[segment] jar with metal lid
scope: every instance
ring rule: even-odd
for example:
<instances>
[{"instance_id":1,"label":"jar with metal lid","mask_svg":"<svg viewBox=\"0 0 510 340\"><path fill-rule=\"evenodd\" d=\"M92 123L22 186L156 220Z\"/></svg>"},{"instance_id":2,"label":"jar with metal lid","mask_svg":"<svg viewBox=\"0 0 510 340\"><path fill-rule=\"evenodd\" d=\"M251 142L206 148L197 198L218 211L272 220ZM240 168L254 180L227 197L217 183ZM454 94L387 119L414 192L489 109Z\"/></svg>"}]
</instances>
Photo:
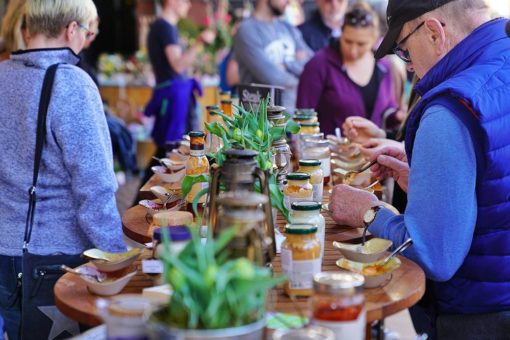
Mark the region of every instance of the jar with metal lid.
<instances>
[{"instance_id":1,"label":"jar with metal lid","mask_svg":"<svg viewBox=\"0 0 510 340\"><path fill-rule=\"evenodd\" d=\"M346 339L361 340L365 338L366 318L366 310L364 304L365 301L363 291L364 281L364 277L358 274L343 272L323 272L314 276L314 294L311 300L312 309L312 324L331 329L335 334L337 340Z\"/></svg>"},{"instance_id":2,"label":"jar with metal lid","mask_svg":"<svg viewBox=\"0 0 510 340\"><path fill-rule=\"evenodd\" d=\"M315 123L304 123L300 124L301 128L300 132L304 134L311 134L320 133L320 124L317 122L313 122Z\"/></svg>"},{"instance_id":3,"label":"jar with metal lid","mask_svg":"<svg viewBox=\"0 0 510 340\"><path fill-rule=\"evenodd\" d=\"M321 161L321 167L323 172L324 178L324 184L328 184L330 179L331 173L331 153L328 140L320 140L306 139L304 142L304 147L302 151L302 159L316 159Z\"/></svg>"},{"instance_id":4,"label":"jar with metal lid","mask_svg":"<svg viewBox=\"0 0 510 340\"><path fill-rule=\"evenodd\" d=\"M321 209L321 204L314 202L296 202L291 204L290 218L290 222L294 224L311 224L317 227L317 236L320 242L321 246L321 258L323 258L325 241L325 220L320 211Z\"/></svg>"},{"instance_id":5,"label":"jar with metal lid","mask_svg":"<svg viewBox=\"0 0 510 340\"><path fill-rule=\"evenodd\" d=\"M153 235L153 258L159 259L164 255L165 249L163 242L163 228L168 231L168 235L170 242L170 248L169 248L171 256L178 256L191 240L192 237L189 228L185 226L174 226L172 227L164 227L155 229Z\"/></svg>"},{"instance_id":6,"label":"jar with metal lid","mask_svg":"<svg viewBox=\"0 0 510 340\"><path fill-rule=\"evenodd\" d=\"M284 198L284 203L287 209L291 210L291 204L295 202L312 201L313 197L313 188L310 182L310 175L305 173L295 172L297 173L290 173L286 176L287 182L284 186L283 190Z\"/></svg>"},{"instance_id":7,"label":"jar with metal lid","mask_svg":"<svg viewBox=\"0 0 510 340\"><path fill-rule=\"evenodd\" d=\"M292 296L309 296L313 294L313 276L321 271L321 249L320 242L316 235L317 231L317 227L310 224L288 224L285 228L286 238L281 247L281 256L282 270L289 280L285 283L284 289L287 295Z\"/></svg>"},{"instance_id":8,"label":"jar with metal lid","mask_svg":"<svg viewBox=\"0 0 510 340\"><path fill-rule=\"evenodd\" d=\"M324 175L321 166L321 161L312 159L304 159L299 161L299 165L298 172L306 173L310 175L310 182L313 188L313 201L321 204L323 197Z\"/></svg>"},{"instance_id":9,"label":"jar with metal lid","mask_svg":"<svg viewBox=\"0 0 510 340\"><path fill-rule=\"evenodd\" d=\"M223 145L223 141L220 137L213 134L209 132L206 138L206 148L209 153L213 153L217 152L221 149ZM216 123L220 125L225 126L225 124L221 115L222 111L218 109L209 111L209 123ZM217 107L218 106L212 106Z\"/></svg>"},{"instance_id":10,"label":"jar with metal lid","mask_svg":"<svg viewBox=\"0 0 510 340\"><path fill-rule=\"evenodd\" d=\"M228 117L233 117L232 110L233 112L233 109L232 100L221 100L221 108L225 115L230 116Z\"/></svg>"},{"instance_id":11,"label":"jar with metal lid","mask_svg":"<svg viewBox=\"0 0 510 340\"><path fill-rule=\"evenodd\" d=\"M278 330L273 333L272 340L335 340L335 336L333 332L327 328L315 326L310 326L305 328L284 330Z\"/></svg>"},{"instance_id":12,"label":"jar with metal lid","mask_svg":"<svg viewBox=\"0 0 510 340\"><path fill-rule=\"evenodd\" d=\"M281 189L286 177L292 170L292 153L290 148L285 139L281 139L272 143L271 152L271 156L273 163L276 168L276 175L277 185L278 183Z\"/></svg>"}]
</instances>

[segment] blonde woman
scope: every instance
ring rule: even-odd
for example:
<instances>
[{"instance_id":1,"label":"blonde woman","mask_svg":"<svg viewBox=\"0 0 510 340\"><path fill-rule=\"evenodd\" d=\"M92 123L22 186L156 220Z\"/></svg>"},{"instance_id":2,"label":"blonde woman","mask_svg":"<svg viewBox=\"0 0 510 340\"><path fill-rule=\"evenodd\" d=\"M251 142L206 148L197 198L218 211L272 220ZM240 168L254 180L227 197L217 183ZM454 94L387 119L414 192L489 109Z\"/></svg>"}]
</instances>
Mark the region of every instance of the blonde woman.
<instances>
[{"instance_id":1,"label":"blonde woman","mask_svg":"<svg viewBox=\"0 0 510 340\"><path fill-rule=\"evenodd\" d=\"M36 123L43 79L49 66L59 63L51 93L37 192L37 200L33 230L28 248L30 254L45 256L59 254L75 255L89 248L99 248L109 251L122 251L126 249L122 239L121 224L115 200L117 185L113 170L112 151L102 103L96 86L87 74L74 65L80 60L77 55L93 34L92 25L98 14L92 0L26 0L26 20L29 39L26 50L12 53L10 59L0 63L0 83L9 85L0 87L0 186L0 271L0 315L4 318L9 339L19 339L20 326L25 339L45 339L59 336L68 337L77 332L77 326L69 327L58 334L50 334L52 322L43 312L49 308L38 310L29 316L32 322L26 322L24 313L21 319L17 276L20 272L28 199L27 191L32 182L36 137ZM55 319L62 320L55 307L49 309Z\"/></svg>"},{"instance_id":2,"label":"blonde woman","mask_svg":"<svg viewBox=\"0 0 510 340\"><path fill-rule=\"evenodd\" d=\"M8 5L5 15L2 22L1 31L1 36L3 43L3 50L0 54L0 61L3 60L8 59L11 52L23 49L25 48L28 38L26 30L25 14L26 8L25 4L27 0L11 0Z\"/></svg>"}]
</instances>

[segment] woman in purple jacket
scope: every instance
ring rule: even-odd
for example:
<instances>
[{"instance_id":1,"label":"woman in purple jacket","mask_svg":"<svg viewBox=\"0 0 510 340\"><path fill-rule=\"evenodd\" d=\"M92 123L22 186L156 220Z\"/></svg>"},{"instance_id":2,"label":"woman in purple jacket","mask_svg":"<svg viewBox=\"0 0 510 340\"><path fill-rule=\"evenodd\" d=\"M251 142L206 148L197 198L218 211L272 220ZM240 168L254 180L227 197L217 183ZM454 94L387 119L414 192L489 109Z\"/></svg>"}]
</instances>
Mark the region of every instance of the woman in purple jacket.
<instances>
[{"instance_id":1,"label":"woman in purple jacket","mask_svg":"<svg viewBox=\"0 0 510 340\"><path fill-rule=\"evenodd\" d=\"M399 105L396 97L390 62L386 61L375 61L373 50L379 35L379 21L376 13L367 4L358 4L346 14L340 40L321 50L308 62L300 78L297 103L297 108L314 108L318 113L322 131L326 134L333 134L336 127L341 127L347 117L352 116L359 116L371 119L378 127L389 128L395 127L399 122L395 115Z\"/></svg>"}]
</instances>

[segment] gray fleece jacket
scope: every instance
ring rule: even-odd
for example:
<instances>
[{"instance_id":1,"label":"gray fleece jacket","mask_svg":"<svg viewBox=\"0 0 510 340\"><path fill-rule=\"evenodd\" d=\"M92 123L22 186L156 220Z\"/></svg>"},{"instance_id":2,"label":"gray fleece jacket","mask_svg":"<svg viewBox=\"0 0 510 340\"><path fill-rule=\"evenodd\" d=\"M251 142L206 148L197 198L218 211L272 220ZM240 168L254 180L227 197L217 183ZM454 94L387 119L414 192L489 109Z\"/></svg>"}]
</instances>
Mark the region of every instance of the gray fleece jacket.
<instances>
[{"instance_id":1,"label":"gray fleece jacket","mask_svg":"<svg viewBox=\"0 0 510 340\"><path fill-rule=\"evenodd\" d=\"M79 59L70 49L28 50L13 54L10 59L0 64L0 255L21 256L28 202L28 189L31 185L35 150L36 124L41 88L46 69L54 63L67 63L58 67L47 117L47 133L42 158L37 189L37 201L34 226L29 252L42 255L58 253L77 254L88 248L95 247L111 251L122 251L125 247L122 238L121 224L115 200L117 184L114 174L111 144L101 99L97 87L86 73L75 66Z\"/></svg>"}]
</instances>

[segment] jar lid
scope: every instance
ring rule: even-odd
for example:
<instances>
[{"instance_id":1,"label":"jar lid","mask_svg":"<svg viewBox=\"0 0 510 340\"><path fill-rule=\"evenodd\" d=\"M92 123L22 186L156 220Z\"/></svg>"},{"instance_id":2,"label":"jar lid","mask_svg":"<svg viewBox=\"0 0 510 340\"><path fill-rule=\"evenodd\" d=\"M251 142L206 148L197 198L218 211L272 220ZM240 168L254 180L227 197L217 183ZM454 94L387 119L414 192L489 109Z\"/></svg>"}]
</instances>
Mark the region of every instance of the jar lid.
<instances>
[{"instance_id":1,"label":"jar lid","mask_svg":"<svg viewBox=\"0 0 510 340\"><path fill-rule=\"evenodd\" d=\"M217 110L219 109L219 106L217 105L208 105L210 106L206 106L206 108L208 111Z\"/></svg>"},{"instance_id":2,"label":"jar lid","mask_svg":"<svg viewBox=\"0 0 510 340\"><path fill-rule=\"evenodd\" d=\"M221 110L212 110L214 111L210 111L209 114L212 115L220 115L218 114L222 113L224 112Z\"/></svg>"},{"instance_id":3,"label":"jar lid","mask_svg":"<svg viewBox=\"0 0 510 340\"><path fill-rule=\"evenodd\" d=\"M307 121L314 117L310 115L297 115L295 116L294 116L293 120L296 121ZM305 123L299 123L302 124L307 124Z\"/></svg>"},{"instance_id":4,"label":"jar lid","mask_svg":"<svg viewBox=\"0 0 510 340\"><path fill-rule=\"evenodd\" d=\"M309 224L287 224L285 227L285 233L295 235L303 235L316 233L318 229L317 226Z\"/></svg>"},{"instance_id":5,"label":"jar lid","mask_svg":"<svg viewBox=\"0 0 510 340\"><path fill-rule=\"evenodd\" d=\"M271 105L267 107L267 112L271 114L277 113L281 113L285 111L286 109L285 107L281 106L274 105L274 106Z\"/></svg>"},{"instance_id":6,"label":"jar lid","mask_svg":"<svg viewBox=\"0 0 510 340\"><path fill-rule=\"evenodd\" d=\"M299 172L293 172L295 173L290 173L286 175L287 180L308 180L310 179L310 175L305 173Z\"/></svg>"},{"instance_id":7,"label":"jar lid","mask_svg":"<svg viewBox=\"0 0 510 340\"><path fill-rule=\"evenodd\" d=\"M322 272L314 275L314 288L315 292L321 293L332 294L340 294L351 295L357 293L362 292L365 281L364 277L359 274L344 272Z\"/></svg>"},{"instance_id":8,"label":"jar lid","mask_svg":"<svg viewBox=\"0 0 510 340\"><path fill-rule=\"evenodd\" d=\"M303 201L301 202L293 202L291 205L291 209L297 211L314 211L319 210L321 209L321 205L319 203L310 201Z\"/></svg>"},{"instance_id":9,"label":"jar lid","mask_svg":"<svg viewBox=\"0 0 510 340\"><path fill-rule=\"evenodd\" d=\"M240 149L232 148L230 149L225 151L224 153L227 159L254 159L257 155L258 157L258 152L254 150L248 149Z\"/></svg>"},{"instance_id":10,"label":"jar lid","mask_svg":"<svg viewBox=\"0 0 510 340\"><path fill-rule=\"evenodd\" d=\"M320 125L319 123L315 122L313 123L301 123L299 124L303 127L319 127Z\"/></svg>"},{"instance_id":11,"label":"jar lid","mask_svg":"<svg viewBox=\"0 0 510 340\"><path fill-rule=\"evenodd\" d=\"M225 90L222 91L221 90L219 94L222 95L230 95L231 93L231 91Z\"/></svg>"},{"instance_id":12,"label":"jar lid","mask_svg":"<svg viewBox=\"0 0 510 340\"><path fill-rule=\"evenodd\" d=\"M192 237L189 228L186 226L174 226L170 227L164 227L169 233L169 237L171 241L186 241L191 240ZM162 229L164 228L158 228L154 230L153 236L153 240L159 242L161 242L163 238L162 235Z\"/></svg>"},{"instance_id":13,"label":"jar lid","mask_svg":"<svg viewBox=\"0 0 510 340\"><path fill-rule=\"evenodd\" d=\"M232 104L232 100L221 100L221 104Z\"/></svg>"},{"instance_id":14,"label":"jar lid","mask_svg":"<svg viewBox=\"0 0 510 340\"><path fill-rule=\"evenodd\" d=\"M299 163L300 166L310 167L319 166L321 165L321 161L319 160L311 159L308 159L304 160L300 160Z\"/></svg>"},{"instance_id":15,"label":"jar lid","mask_svg":"<svg viewBox=\"0 0 510 340\"><path fill-rule=\"evenodd\" d=\"M335 340L335 335L333 331L327 328L318 326L311 326L304 328L299 329L279 330L275 331L273 335L273 340Z\"/></svg>"},{"instance_id":16,"label":"jar lid","mask_svg":"<svg viewBox=\"0 0 510 340\"><path fill-rule=\"evenodd\" d=\"M234 99L234 98L237 99L239 98L239 95L237 93L233 93L232 95L231 93L231 98Z\"/></svg>"},{"instance_id":17,"label":"jar lid","mask_svg":"<svg viewBox=\"0 0 510 340\"><path fill-rule=\"evenodd\" d=\"M325 147L329 147L330 144L328 140L309 139L305 139L305 145L308 146Z\"/></svg>"},{"instance_id":18,"label":"jar lid","mask_svg":"<svg viewBox=\"0 0 510 340\"><path fill-rule=\"evenodd\" d=\"M188 132L190 133L188 134L190 138L193 137L204 137L205 135L206 134L202 131L190 131L192 132Z\"/></svg>"}]
</instances>

